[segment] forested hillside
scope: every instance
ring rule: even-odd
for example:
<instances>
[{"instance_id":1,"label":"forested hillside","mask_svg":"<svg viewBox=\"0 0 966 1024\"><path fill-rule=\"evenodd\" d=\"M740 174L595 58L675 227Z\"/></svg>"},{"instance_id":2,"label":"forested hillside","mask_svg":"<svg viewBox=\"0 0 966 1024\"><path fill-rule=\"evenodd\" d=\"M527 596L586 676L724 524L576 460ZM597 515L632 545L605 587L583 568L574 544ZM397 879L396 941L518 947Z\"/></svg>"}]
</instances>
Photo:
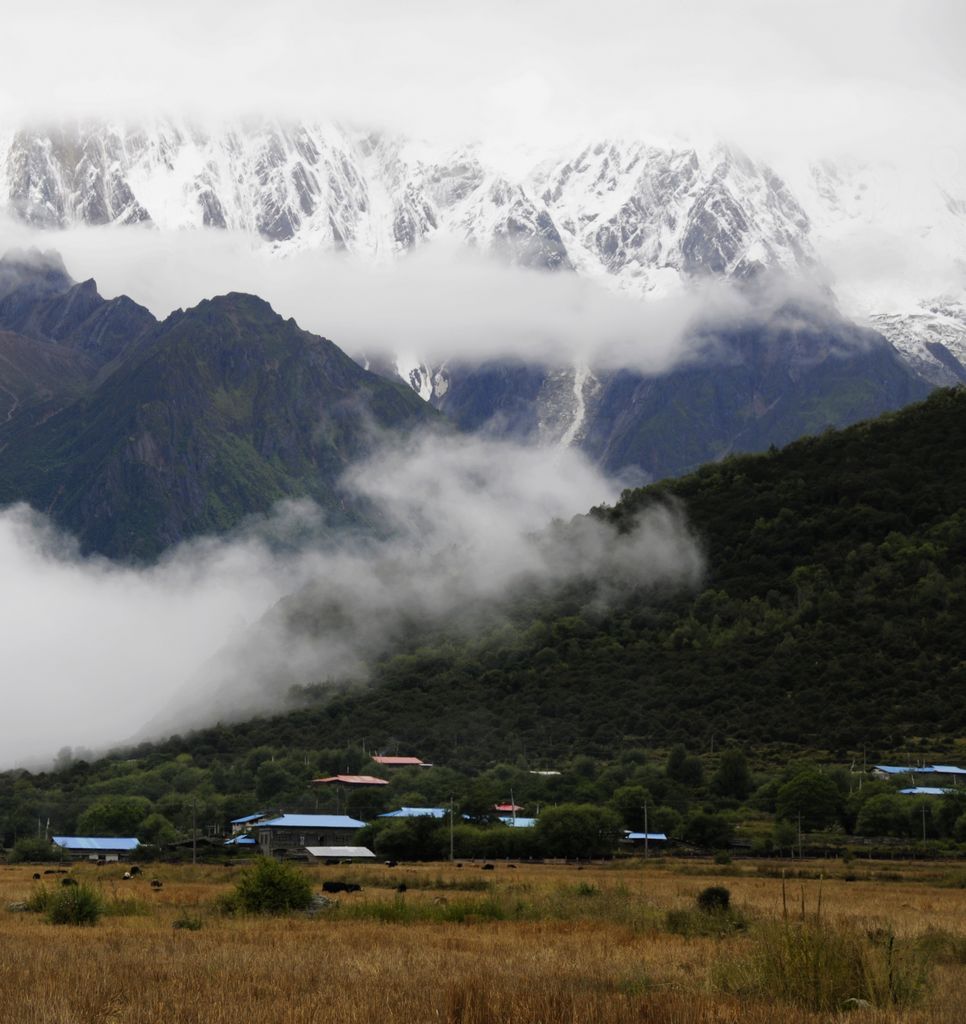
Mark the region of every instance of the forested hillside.
<instances>
[{"instance_id":1,"label":"forested hillside","mask_svg":"<svg viewBox=\"0 0 966 1024\"><path fill-rule=\"evenodd\" d=\"M471 775L503 762L525 769L572 766L565 793L556 782L543 799L571 798L607 777L606 765L641 765L651 751L680 743L699 753L739 745L759 764L778 764L805 752L845 764L856 758L963 758L962 735L966 720L966 654L961 627L966 615L966 466L966 390L939 391L923 404L851 429L797 442L780 452L730 459L688 477L625 493L618 506L592 512L625 528L653 502L680 502L705 549L708 568L701 592L661 596L645 590L604 611L576 588L552 605L533 599L516 603L501 624L474 637L426 636L376 666L369 686L308 684L296 697L308 706L283 716L205 730L92 763L64 756L59 770L45 774L6 773L0 814L8 823L58 815L64 825L97 796L123 793L182 805L189 795L239 814L253 801L312 802L306 781L318 773L361 769L368 751L414 753L439 765L410 796L440 799L448 786L463 792ZM628 776L614 768L614 786Z\"/></svg>"},{"instance_id":2,"label":"forested hillside","mask_svg":"<svg viewBox=\"0 0 966 1024\"><path fill-rule=\"evenodd\" d=\"M577 752L605 756L628 744L710 744L712 737L750 744L782 743L833 750L900 750L920 737L951 738L966 725L966 650L960 628L966 610L963 564L966 540L966 391L940 391L921 405L838 433L803 439L776 453L727 459L684 478L625 493L617 507L593 512L626 528L649 504L680 502L707 554L708 570L701 592L673 597L639 595L607 611L592 611L574 591L557 605L517 607L510 622L469 642L427 644L384 662L372 689L338 698L314 712L246 728L261 743L275 730L301 744L312 734L401 738L430 756L484 762L495 757L559 758Z\"/></svg>"}]
</instances>

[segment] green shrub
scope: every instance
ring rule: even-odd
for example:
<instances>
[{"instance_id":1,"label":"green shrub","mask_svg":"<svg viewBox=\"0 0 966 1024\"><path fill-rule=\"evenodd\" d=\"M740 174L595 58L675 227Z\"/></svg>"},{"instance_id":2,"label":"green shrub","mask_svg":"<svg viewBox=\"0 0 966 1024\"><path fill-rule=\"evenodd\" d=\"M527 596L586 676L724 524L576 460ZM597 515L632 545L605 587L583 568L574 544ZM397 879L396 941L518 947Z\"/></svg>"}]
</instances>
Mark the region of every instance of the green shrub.
<instances>
[{"instance_id":1,"label":"green shrub","mask_svg":"<svg viewBox=\"0 0 966 1024\"><path fill-rule=\"evenodd\" d=\"M39 884L34 886L26 902L27 907L29 911L37 913L44 913L47 911L52 893L46 886Z\"/></svg>"},{"instance_id":2,"label":"green shrub","mask_svg":"<svg viewBox=\"0 0 966 1024\"><path fill-rule=\"evenodd\" d=\"M306 909L312 901L312 890L310 882L297 868L269 858L259 858L252 866L244 871L236 884L235 892L239 908L244 912L276 914Z\"/></svg>"},{"instance_id":3,"label":"green shrub","mask_svg":"<svg viewBox=\"0 0 966 1024\"><path fill-rule=\"evenodd\" d=\"M35 862L46 862L56 860L59 854L49 841L38 838L21 838L16 842L6 858L8 863Z\"/></svg>"},{"instance_id":4,"label":"green shrub","mask_svg":"<svg viewBox=\"0 0 966 1024\"><path fill-rule=\"evenodd\" d=\"M87 884L81 884L63 887L58 890L49 891L45 901L45 907L48 921L53 924L94 925L104 912L104 904L101 896L97 889Z\"/></svg>"},{"instance_id":5,"label":"green shrub","mask_svg":"<svg viewBox=\"0 0 966 1024\"><path fill-rule=\"evenodd\" d=\"M730 892L725 886L710 886L701 891L696 898L697 907L706 913L728 911L730 904Z\"/></svg>"},{"instance_id":6,"label":"green shrub","mask_svg":"<svg viewBox=\"0 0 966 1024\"><path fill-rule=\"evenodd\" d=\"M199 931L203 926L203 919L199 916L190 914L186 909L173 921L173 929L182 930Z\"/></svg>"}]
</instances>

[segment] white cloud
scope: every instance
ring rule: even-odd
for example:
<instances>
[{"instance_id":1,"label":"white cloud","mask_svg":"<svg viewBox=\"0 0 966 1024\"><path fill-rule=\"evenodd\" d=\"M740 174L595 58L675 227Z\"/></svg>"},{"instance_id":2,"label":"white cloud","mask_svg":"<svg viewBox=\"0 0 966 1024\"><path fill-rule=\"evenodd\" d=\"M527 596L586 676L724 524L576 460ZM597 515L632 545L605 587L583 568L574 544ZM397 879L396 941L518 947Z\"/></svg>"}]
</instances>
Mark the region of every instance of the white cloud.
<instances>
[{"instance_id":1,"label":"white cloud","mask_svg":"<svg viewBox=\"0 0 966 1024\"><path fill-rule=\"evenodd\" d=\"M432 364L457 358L472 363L494 358L516 357L550 366L590 365L597 369L630 368L654 374L707 352L693 352L688 330L699 320L712 320L719 326L756 312L750 299L722 280L709 280L647 302L611 291L589 277L516 268L454 244L433 242L394 264L370 265L339 254L303 250L280 258L255 245L248 235L221 231L160 232L149 228L78 228L52 233L40 232L9 221L0 223L0 235L9 247L56 247L75 279L94 277L104 297L126 294L162 318L174 310L229 291L249 292L265 298L282 317L293 317L305 329L328 338L354 356L393 358L409 352Z\"/></svg>"},{"instance_id":2,"label":"white cloud","mask_svg":"<svg viewBox=\"0 0 966 1024\"><path fill-rule=\"evenodd\" d=\"M615 487L574 451L545 452L475 439L430 437L381 452L351 473L346 485L379 504L391 526L391 535L380 540L328 535L313 504L289 503L229 539L202 539L174 549L155 567L136 569L82 556L41 517L21 507L0 512L0 620L4 625L4 738L0 766L49 757L62 746L95 748L127 739L148 724L151 736L279 706L289 685L349 677L364 678L366 660L385 650L413 623L464 625L485 620L518 587L549 590L579 578L602 579L612 588L697 580L703 560L678 513L659 509L622 537L595 521L544 534L551 520L565 520L615 496ZM275 603L293 593L319 623L311 632L297 626Z\"/></svg>"}]
</instances>

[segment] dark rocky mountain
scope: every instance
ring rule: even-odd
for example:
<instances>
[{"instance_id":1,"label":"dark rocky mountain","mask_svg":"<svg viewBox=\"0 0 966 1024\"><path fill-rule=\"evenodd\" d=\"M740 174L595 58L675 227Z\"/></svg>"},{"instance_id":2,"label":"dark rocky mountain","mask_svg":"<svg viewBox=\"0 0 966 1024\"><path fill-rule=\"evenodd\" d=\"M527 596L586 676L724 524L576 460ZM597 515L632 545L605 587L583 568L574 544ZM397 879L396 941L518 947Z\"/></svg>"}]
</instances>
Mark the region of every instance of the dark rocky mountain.
<instances>
[{"instance_id":1,"label":"dark rocky mountain","mask_svg":"<svg viewBox=\"0 0 966 1024\"><path fill-rule=\"evenodd\" d=\"M10 332L0 330L0 424L7 424L22 413L38 412L52 402L67 400L70 396L79 394L94 372L91 362L81 354L58 345Z\"/></svg>"},{"instance_id":2,"label":"dark rocky mountain","mask_svg":"<svg viewBox=\"0 0 966 1024\"><path fill-rule=\"evenodd\" d=\"M435 413L409 388L366 372L330 342L301 330L293 320L283 320L261 298L231 293L174 315L138 334L124 332L125 323L134 331L144 319L130 300L96 301L96 291L84 284L38 303L23 325L59 334L63 343L37 341L87 373L88 386L67 405L39 416L16 415L0 427L0 502L27 501L79 536L82 548L121 558L152 558L170 544L199 533L224 531L286 497L310 496L321 504L334 522L351 522L364 514L335 489L337 481L349 463L370 451L384 432L395 432L435 421Z\"/></svg>"},{"instance_id":3,"label":"dark rocky mountain","mask_svg":"<svg viewBox=\"0 0 966 1024\"><path fill-rule=\"evenodd\" d=\"M24 416L31 422L42 421L81 395L83 388L108 375L119 356L135 346L157 322L150 312L123 295L109 301L100 296L93 280L75 284L57 253L33 251L12 251L0 259L0 423L9 424L15 417Z\"/></svg>"},{"instance_id":4,"label":"dark rocky mountain","mask_svg":"<svg viewBox=\"0 0 966 1024\"><path fill-rule=\"evenodd\" d=\"M827 308L788 306L769 318L725 329L707 325L698 332L693 347L699 357L664 374L648 376L628 369L585 375L582 381L574 372L508 360L479 366L446 365L444 387L434 389L432 403L463 429L554 444L569 439L608 471L642 481L680 475L731 453L762 451L832 427L842 427L924 398L932 386L914 373L884 338L874 332L860 328Z\"/></svg>"},{"instance_id":5,"label":"dark rocky mountain","mask_svg":"<svg viewBox=\"0 0 966 1024\"><path fill-rule=\"evenodd\" d=\"M677 476L732 453L755 452L868 419L924 398L933 388L911 372L884 338L844 321L800 312L796 316L707 334L705 345L715 355L706 362L684 366L664 376L649 378L624 370L603 379L581 445L592 458L611 472L639 471L646 480Z\"/></svg>"}]
</instances>

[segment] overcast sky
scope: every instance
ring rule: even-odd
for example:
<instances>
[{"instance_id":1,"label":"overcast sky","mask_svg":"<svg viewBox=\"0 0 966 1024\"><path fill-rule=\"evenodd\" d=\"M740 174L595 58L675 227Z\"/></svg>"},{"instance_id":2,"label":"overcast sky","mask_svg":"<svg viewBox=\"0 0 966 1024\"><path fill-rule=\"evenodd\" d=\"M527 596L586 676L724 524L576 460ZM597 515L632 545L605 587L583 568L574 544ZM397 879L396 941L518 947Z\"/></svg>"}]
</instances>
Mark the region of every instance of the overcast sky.
<instances>
[{"instance_id":1,"label":"overcast sky","mask_svg":"<svg viewBox=\"0 0 966 1024\"><path fill-rule=\"evenodd\" d=\"M537 143L604 131L725 135L767 157L787 152L887 152L900 143L932 151L947 149L961 136L964 82L961 46L966 34L966 6L957 0L676 0L602 0L495 0L474 4L433 0L368 0L350 5L304 0L171 0L163 4L133 4L125 0L54 1L4 10L0 76L0 117L189 110L207 114L248 111L335 115L433 136L479 136Z\"/></svg>"}]
</instances>

